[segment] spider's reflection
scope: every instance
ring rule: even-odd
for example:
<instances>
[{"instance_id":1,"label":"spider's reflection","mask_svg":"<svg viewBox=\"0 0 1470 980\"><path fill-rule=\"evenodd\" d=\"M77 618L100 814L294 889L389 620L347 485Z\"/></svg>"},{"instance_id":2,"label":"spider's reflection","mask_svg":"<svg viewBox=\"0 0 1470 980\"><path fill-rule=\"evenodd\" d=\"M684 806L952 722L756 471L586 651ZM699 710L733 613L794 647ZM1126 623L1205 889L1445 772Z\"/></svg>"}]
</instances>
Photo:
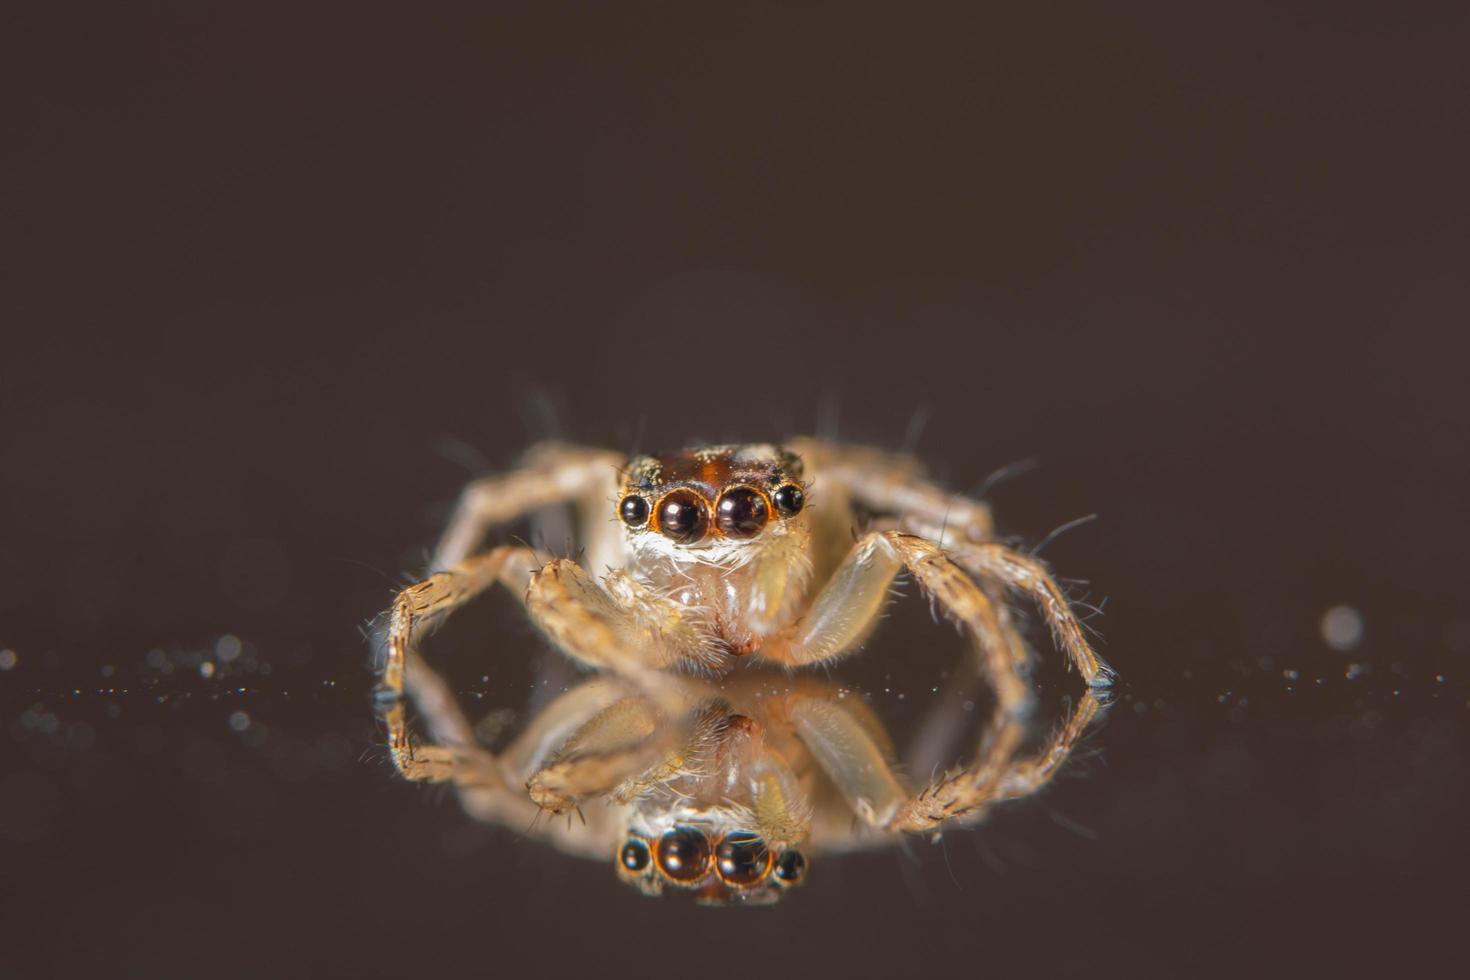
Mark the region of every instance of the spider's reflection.
<instances>
[{"instance_id":1,"label":"spider's reflection","mask_svg":"<svg viewBox=\"0 0 1470 980\"><path fill-rule=\"evenodd\" d=\"M498 756L477 746L469 724L442 681L416 656L408 662L409 686L437 744L416 749L450 768L466 809L474 816L546 839L564 852L613 862L619 877L649 895L679 889L711 904L772 902L803 880L814 855L895 844L903 835L977 823L993 804L1033 795L1058 772L1102 706L1094 692L1086 690L1040 747L1026 747L1027 724L1017 716L997 710L981 731L970 763L912 784L895 764L895 747L884 725L858 695L829 681L752 671L714 682L661 674L655 689L639 689L626 679L602 675L586 680L546 705ZM918 744L955 729L953 712L934 712L913 739Z\"/></svg>"}]
</instances>

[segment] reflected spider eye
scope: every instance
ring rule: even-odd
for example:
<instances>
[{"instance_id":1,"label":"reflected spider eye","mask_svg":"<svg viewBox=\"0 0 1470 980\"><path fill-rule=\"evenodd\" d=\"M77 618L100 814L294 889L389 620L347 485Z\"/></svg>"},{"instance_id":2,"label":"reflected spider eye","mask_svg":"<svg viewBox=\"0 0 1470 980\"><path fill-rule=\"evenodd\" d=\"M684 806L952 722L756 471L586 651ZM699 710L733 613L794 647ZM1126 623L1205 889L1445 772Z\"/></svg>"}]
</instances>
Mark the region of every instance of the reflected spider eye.
<instances>
[{"instance_id":1,"label":"reflected spider eye","mask_svg":"<svg viewBox=\"0 0 1470 980\"><path fill-rule=\"evenodd\" d=\"M708 530L708 516L701 497L692 490L680 489L668 493L659 504L658 523L660 532L680 543L693 543L703 538Z\"/></svg>"},{"instance_id":2,"label":"reflected spider eye","mask_svg":"<svg viewBox=\"0 0 1470 980\"><path fill-rule=\"evenodd\" d=\"M769 511L764 495L751 487L736 487L724 492L716 506L716 523L721 532L729 538L754 538L765 526L769 516Z\"/></svg>"},{"instance_id":3,"label":"reflected spider eye","mask_svg":"<svg viewBox=\"0 0 1470 980\"><path fill-rule=\"evenodd\" d=\"M707 870L710 854L709 845L704 835L697 830L682 828L669 831L658 841L657 860L659 869L671 879L687 882L696 880L704 876Z\"/></svg>"},{"instance_id":4,"label":"reflected spider eye","mask_svg":"<svg viewBox=\"0 0 1470 980\"><path fill-rule=\"evenodd\" d=\"M745 834L731 834L724 839L715 852L716 864L721 879L730 884L740 886L751 885L763 879L771 865L771 856L763 840L757 836Z\"/></svg>"},{"instance_id":5,"label":"reflected spider eye","mask_svg":"<svg viewBox=\"0 0 1470 980\"><path fill-rule=\"evenodd\" d=\"M636 495L629 495L622 500L619 506L619 515L625 524L631 527L641 527L647 523L650 510L648 503L643 497Z\"/></svg>"},{"instance_id":6,"label":"reflected spider eye","mask_svg":"<svg viewBox=\"0 0 1470 980\"><path fill-rule=\"evenodd\" d=\"M800 852L793 850L787 850L780 855L775 864L775 873L777 878L791 885L803 879L806 869L806 860Z\"/></svg>"},{"instance_id":7,"label":"reflected spider eye","mask_svg":"<svg viewBox=\"0 0 1470 980\"><path fill-rule=\"evenodd\" d=\"M804 493L801 488L793 484L786 484L777 489L773 496L774 503L783 516L791 516L800 512L804 505Z\"/></svg>"},{"instance_id":8,"label":"reflected spider eye","mask_svg":"<svg viewBox=\"0 0 1470 980\"><path fill-rule=\"evenodd\" d=\"M627 841L623 846L619 854L619 863L629 871L639 872L645 869L650 864L650 853L646 844L642 841L635 838Z\"/></svg>"}]
</instances>

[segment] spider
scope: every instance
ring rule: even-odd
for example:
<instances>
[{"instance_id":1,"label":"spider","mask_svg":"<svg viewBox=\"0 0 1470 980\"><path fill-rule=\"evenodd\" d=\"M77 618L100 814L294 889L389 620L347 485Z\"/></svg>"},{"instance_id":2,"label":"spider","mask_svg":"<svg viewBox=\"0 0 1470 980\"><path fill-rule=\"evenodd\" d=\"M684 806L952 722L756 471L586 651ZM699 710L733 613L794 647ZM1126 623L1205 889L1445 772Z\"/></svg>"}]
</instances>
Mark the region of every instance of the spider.
<instances>
[{"instance_id":1,"label":"spider","mask_svg":"<svg viewBox=\"0 0 1470 980\"><path fill-rule=\"evenodd\" d=\"M713 446L626 458L601 450L546 443L530 451L520 469L469 484L438 546L428 578L401 591L391 606L377 698L395 767L409 780L452 783L475 817L530 829L571 853L612 859L619 877L647 893L686 891L708 904L770 903L805 878L812 853L856 848L977 821L990 804L1034 793L1055 773L1101 706L1098 693L1114 676L1092 649L1062 590L1036 558L996 542L987 505L937 488L909 457L803 438L786 443ZM961 630L998 704L969 766L938 774L918 790L906 788L885 729L859 699L798 669L833 663L855 652L872 632L898 574L906 573ZM598 673L553 701L497 756L481 746L447 686L417 651L426 629L499 582L519 597L528 616L561 652ZM1032 696L1022 677L1031 655L1005 601L1012 592L1031 598L1088 689L1038 755L1016 758ZM508 545L480 550L489 529L562 504L576 508L582 532L583 560L542 559L528 546ZM423 715L431 741L415 743L408 731L405 694ZM774 668L730 673L742 661ZM569 819L536 821L542 812ZM581 808L599 797L609 806Z\"/></svg>"}]
</instances>

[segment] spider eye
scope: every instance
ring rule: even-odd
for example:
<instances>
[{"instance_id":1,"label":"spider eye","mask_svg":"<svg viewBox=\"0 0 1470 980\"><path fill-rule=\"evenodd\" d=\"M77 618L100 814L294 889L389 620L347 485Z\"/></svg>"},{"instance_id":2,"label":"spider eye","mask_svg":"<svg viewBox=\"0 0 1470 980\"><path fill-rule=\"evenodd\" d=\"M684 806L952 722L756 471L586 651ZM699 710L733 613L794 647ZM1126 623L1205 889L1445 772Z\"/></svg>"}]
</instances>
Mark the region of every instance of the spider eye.
<instances>
[{"instance_id":1,"label":"spider eye","mask_svg":"<svg viewBox=\"0 0 1470 980\"><path fill-rule=\"evenodd\" d=\"M665 834L658 842L657 854L658 868L671 879L686 882L696 880L704 876L707 870L710 854L709 845L704 835L695 829L677 828Z\"/></svg>"},{"instance_id":2,"label":"spider eye","mask_svg":"<svg viewBox=\"0 0 1470 980\"><path fill-rule=\"evenodd\" d=\"M623 846L619 854L619 861L622 866L630 871L639 872L645 869L650 863L650 853L646 844L641 840L634 838L627 841Z\"/></svg>"},{"instance_id":3,"label":"spider eye","mask_svg":"<svg viewBox=\"0 0 1470 980\"><path fill-rule=\"evenodd\" d=\"M773 495L774 503L783 516L791 516L800 512L804 505L804 493L801 488L793 484L786 484L777 489Z\"/></svg>"},{"instance_id":4,"label":"spider eye","mask_svg":"<svg viewBox=\"0 0 1470 980\"><path fill-rule=\"evenodd\" d=\"M771 856L764 842L760 837L748 834L731 834L724 839L715 852L716 866L722 880L729 884L743 886L754 884L764 878L771 864Z\"/></svg>"},{"instance_id":5,"label":"spider eye","mask_svg":"<svg viewBox=\"0 0 1470 980\"><path fill-rule=\"evenodd\" d=\"M694 491L687 489L677 489L665 496L659 505L658 522L660 532L680 543L693 543L703 538L708 530L708 516L702 499Z\"/></svg>"},{"instance_id":6,"label":"spider eye","mask_svg":"<svg viewBox=\"0 0 1470 980\"><path fill-rule=\"evenodd\" d=\"M764 496L758 491L749 487L736 487L724 492L716 506L716 523L721 532L728 537L741 539L755 537L765 526L769 516L769 510Z\"/></svg>"},{"instance_id":7,"label":"spider eye","mask_svg":"<svg viewBox=\"0 0 1470 980\"><path fill-rule=\"evenodd\" d=\"M647 523L649 515L649 504L644 498L635 494L624 497L619 506L619 515L625 524L631 527L640 527Z\"/></svg>"},{"instance_id":8,"label":"spider eye","mask_svg":"<svg viewBox=\"0 0 1470 980\"><path fill-rule=\"evenodd\" d=\"M793 850L788 850L783 852L776 861L775 868L776 877L785 883L793 884L803 879L806 869L806 860L800 852Z\"/></svg>"}]
</instances>

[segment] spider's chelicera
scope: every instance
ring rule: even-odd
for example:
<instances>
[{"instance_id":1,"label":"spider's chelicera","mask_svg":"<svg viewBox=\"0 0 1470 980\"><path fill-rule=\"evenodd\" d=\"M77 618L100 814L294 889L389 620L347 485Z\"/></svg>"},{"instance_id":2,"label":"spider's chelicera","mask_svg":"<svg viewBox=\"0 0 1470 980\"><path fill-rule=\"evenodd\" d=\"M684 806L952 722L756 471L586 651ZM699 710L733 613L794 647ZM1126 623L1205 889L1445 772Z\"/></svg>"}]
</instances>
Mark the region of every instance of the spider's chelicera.
<instances>
[{"instance_id":1,"label":"spider's chelicera","mask_svg":"<svg viewBox=\"0 0 1470 980\"><path fill-rule=\"evenodd\" d=\"M391 609L379 701L394 762L409 780L453 782L471 813L546 837L566 851L612 860L617 875L646 893L686 892L709 904L768 903L806 879L812 854L862 847L978 820L989 804L1030 794L1051 779L1100 706L1092 691L1113 675L1094 653L1062 590L1036 558L995 541L988 507L928 483L912 460L872 450L803 439L789 444L718 446L624 459L602 451L547 444L533 451L522 469L469 486L435 554L433 575L400 593ZM836 662L859 648L879 618L895 576L905 572L963 632L998 704L971 762L912 787L897 771L891 739L860 699L798 669ZM499 755L482 748L445 684L417 653L418 640L433 621L499 582L509 587L555 647L598 673L553 701ZM1033 698L1022 676L1031 654L1005 603L1013 591L1030 598L1089 689L1038 756L1018 756L1025 713ZM481 547L490 528L568 504L580 514L583 560L544 559L525 546ZM405 694L425 717L434 742L415 742L408 733ZM532 820L576 811L581 821ZM776 667L729 673L738 662Z\"/></svg>"}]
</instances>

